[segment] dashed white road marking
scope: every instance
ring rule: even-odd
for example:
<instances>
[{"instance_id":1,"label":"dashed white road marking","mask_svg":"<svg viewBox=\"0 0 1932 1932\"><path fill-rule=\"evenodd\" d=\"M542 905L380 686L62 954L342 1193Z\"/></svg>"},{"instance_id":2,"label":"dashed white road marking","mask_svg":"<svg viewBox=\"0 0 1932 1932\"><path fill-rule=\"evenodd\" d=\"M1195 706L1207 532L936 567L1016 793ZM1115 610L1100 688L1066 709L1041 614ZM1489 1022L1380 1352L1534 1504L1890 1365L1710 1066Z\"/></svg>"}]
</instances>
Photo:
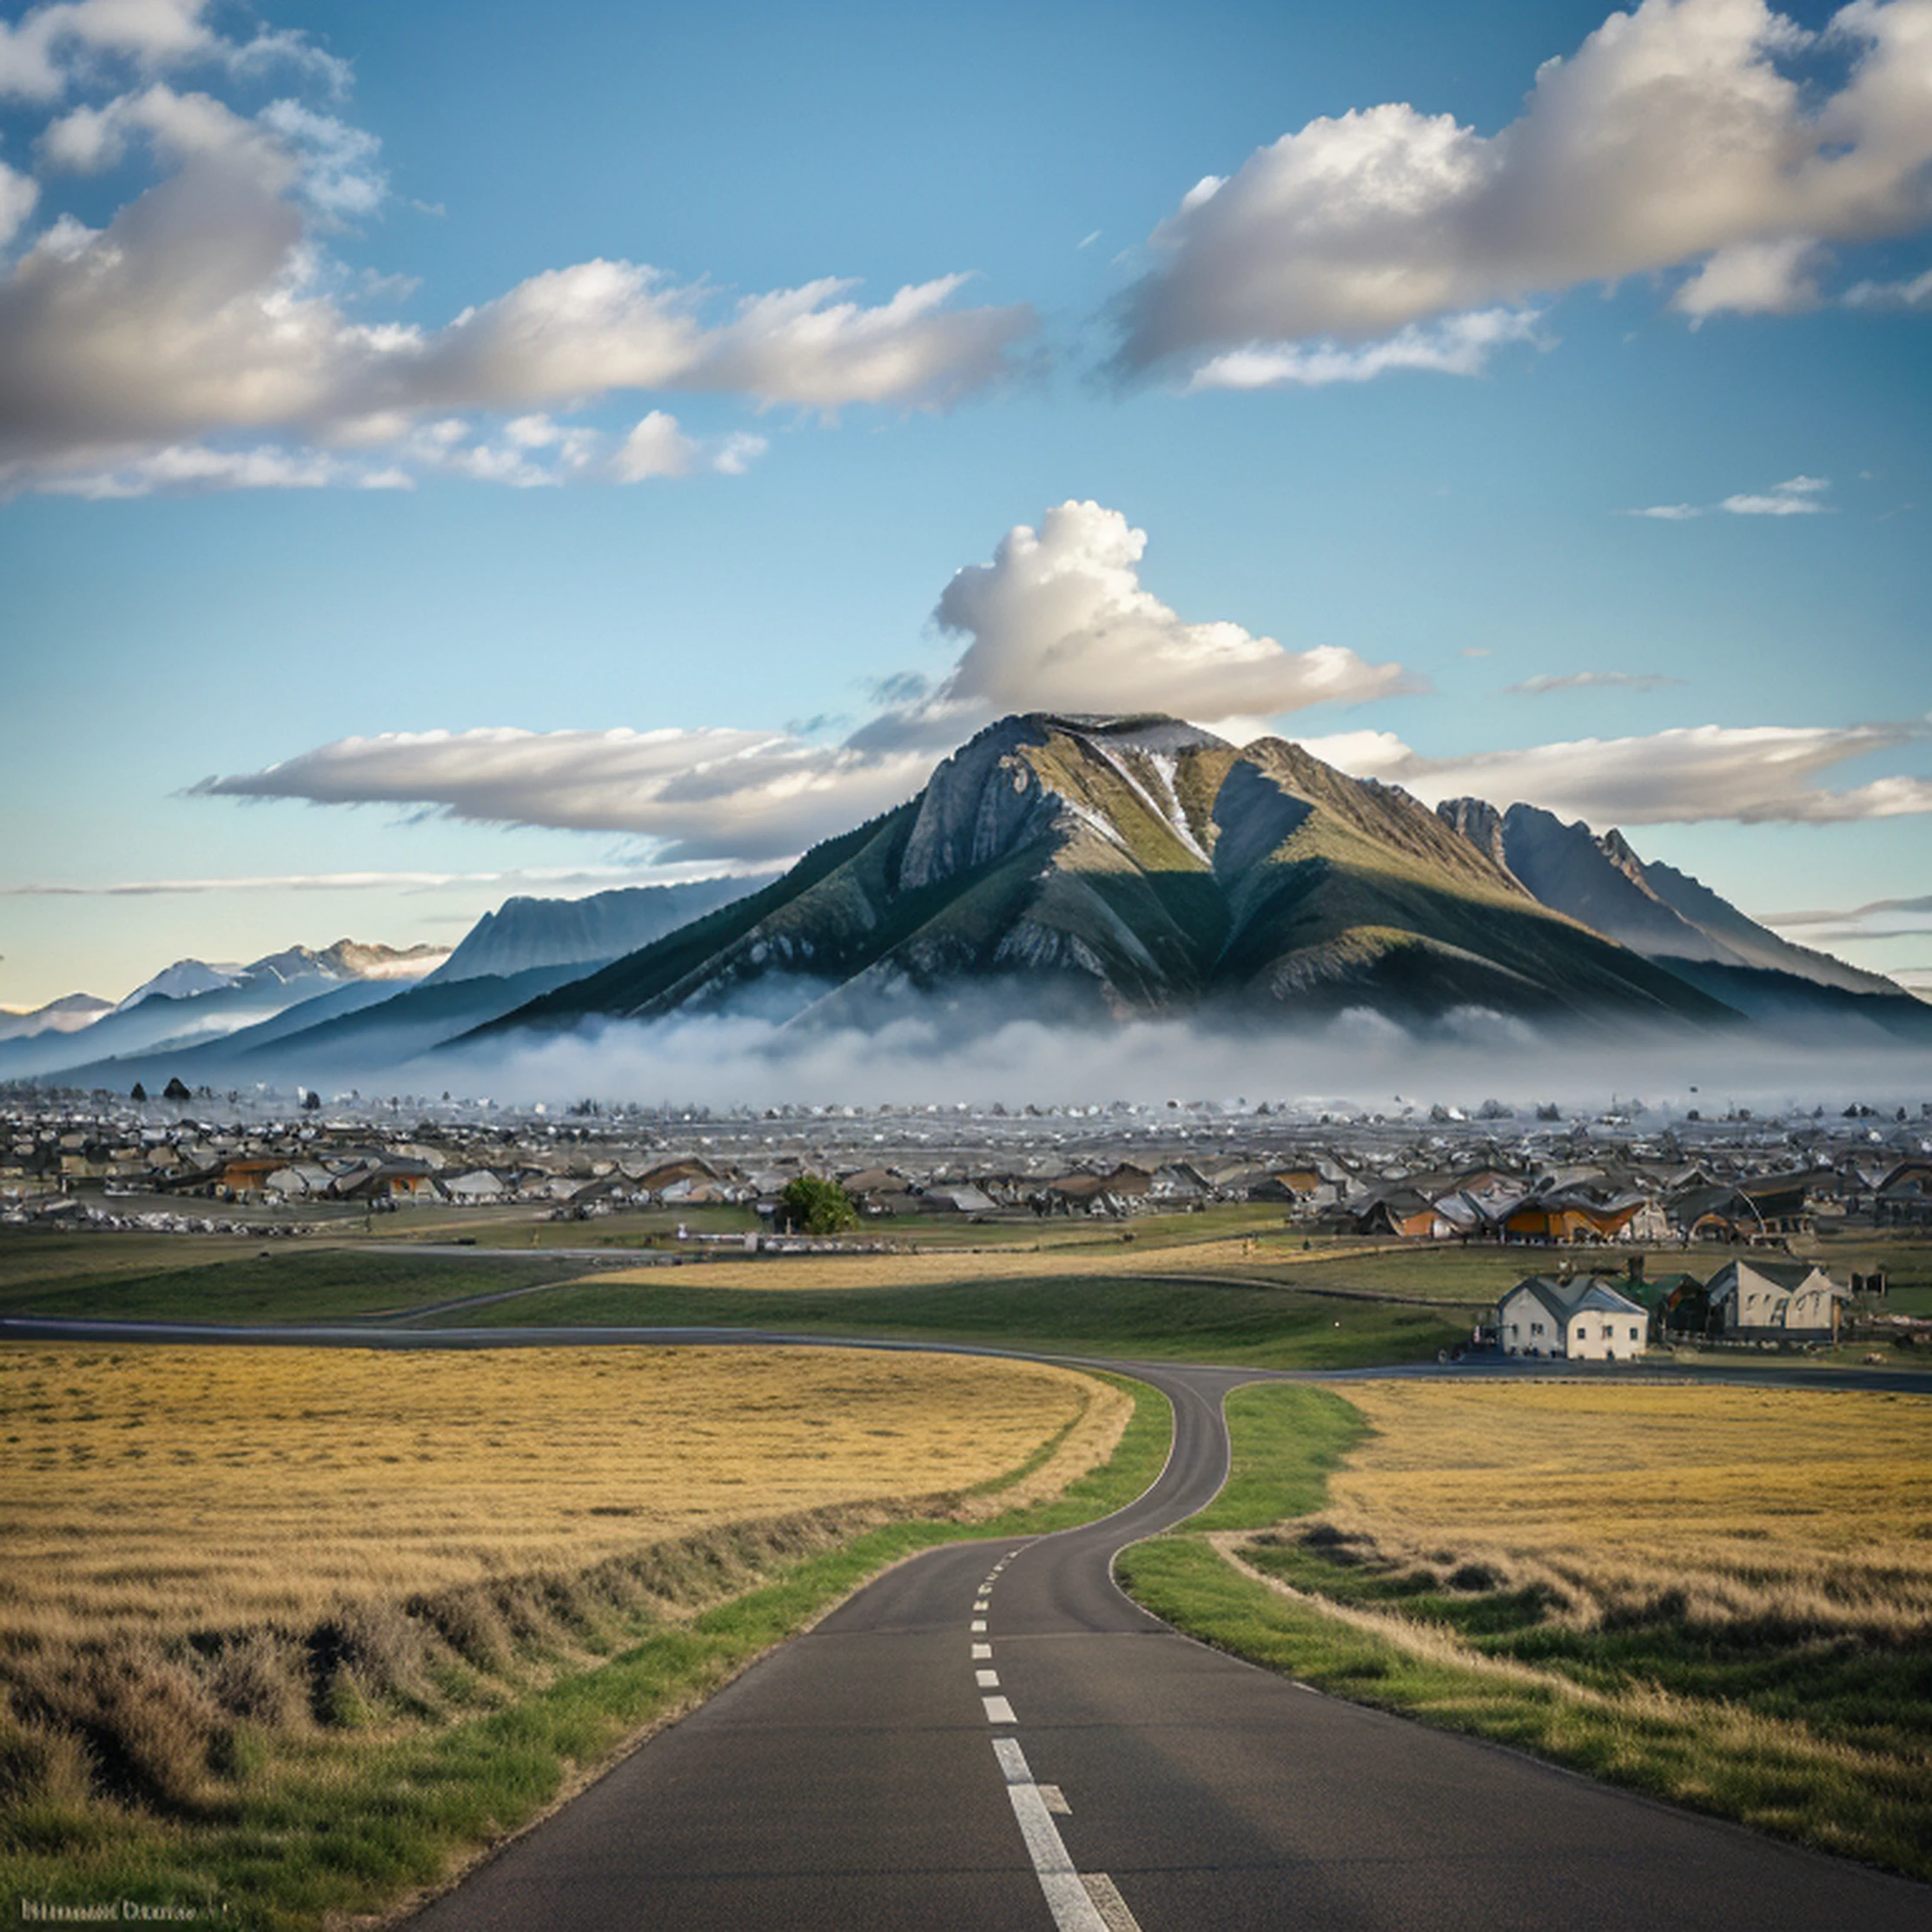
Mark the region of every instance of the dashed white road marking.
<instances>
[{"instance_id":1,"label":"dashed white road marking","mask_svg":"<svg viewBox=\"0 0 1932 1932\"><path fill-rule=\"evenodd\" d=\"M1058 1785L1042 1784L1037 1787L1049 1812L1056 1816L1071 1816L1073 1809Z\"/></svg>"},{"instance_id":2,"label":"dashed white road marking","mask_svg":"<svg viewBox=\"0 0 1932 1932\"><path fill-rule=\"evenodd\" d=\"M1074 1866L1016 1740L995 1739L994 1747L1007 1783L1008 1792L1024 1843L1059 1932L1114 1932Z\"/></svg>"},{"instance_id":3,"label":"dashed white road marking","mask_svg":"<svg viewBox=\"0 0 1932 1932\"><path fill-rule=\"evenodd\" d=\"M975 1634L984 1634L987 1630L987 1622L983 1618L972 1620L969 1626L970 1631Z\"/></svg>"},{"instance_id":4,"label":"dashed white road marking","mask_svg":"<svg viewBox=\"0 0 1932 1932\"><path fill-rule=\"evenodd\" d=\"M983 1690L999 1688L999 1678L997 1671L992 1669L981 1669L975 1672L978 1688Z\"/></svg>"},{"instance_id":5,"label":"dashed white road marking","mask_svg":"<svg viewBox=\"0 0 1932 1932\"><path fill-rule=\"evenodd\" d=\"M989 1723L999 1724L1016 1724L1018 1721L1008 1699L1003 1696L985 1696L982 1700Z\"/></svg>"},{"instance_id":6,"label":"dashed white road marking","mask_svg":"<svg viewBox=\"0 0 1932 1932\"><path fill-rule=\"evenodd\" d=\"M975 1613L981 1613L988 1611L989 1608L989 1601L983 1597L975 1601L973 1607Z\"/></svg>"},{"instance_id":7,"label":"dashed white road marking","mask_svg":"<svg viewBox=\"0 0 1932 1932\"><path fill-rule=\"evenodd\" d=\"M1102 1873L1082 1874L1082 1882L1108 1932L1141 1932L1138 1923L1108 1875Z\"/></svg>"},{"instance_id":8,"label":"dashed white road marking","mask_svg":"<svg viewBox=\"0 0 1932 1932\"><path fill-rule=\"evenodd\" d=\"M992 1658L992 1645L985 1643L976 1643L971 1645L971 1657L976 1661Z\"/></svg>"}]
</instances>

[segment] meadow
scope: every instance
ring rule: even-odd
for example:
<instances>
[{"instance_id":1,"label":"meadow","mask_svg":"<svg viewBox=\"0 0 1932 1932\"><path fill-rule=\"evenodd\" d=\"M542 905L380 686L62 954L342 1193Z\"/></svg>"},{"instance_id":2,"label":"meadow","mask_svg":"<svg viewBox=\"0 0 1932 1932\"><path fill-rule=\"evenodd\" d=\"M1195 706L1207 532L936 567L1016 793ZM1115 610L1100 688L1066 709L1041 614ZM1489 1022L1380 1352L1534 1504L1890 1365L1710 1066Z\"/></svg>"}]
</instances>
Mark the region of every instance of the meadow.
<instances>
[{"instance_id":1,"label":"meadow","mask_svg":"<svg viewBox=\"0 0 1932 1932\"><path fill-rule=\"evenodd\" d=\"M1432 1359L1439 1349L1470 1339L1469 1320L1458 1311L1375 1300L1316 1297L1267 1284L1099 1273L1044 1278L989 1271L978 1279L901 1286L888 1267L871 1278L883 1285L839 1287L844 1257L810 1265L835 1272L779 1289L721 1285L738 1279L763 1280L759 1264L720 1264L690 1269L617 1273L513 1300L429 1319L431 1326L482 1327L563 1324L596 1327L715 1325L800 1333L956 1341L1123 1360L1204 1360L1261 1366L1341 1367Z\"/></svg>"},{"instance_id":2,"label":"meadow","mask_svg":"<svg viewBox=\"0 0 1932 1932\"><path fill-rule=\"evenodd\" d=\"M1236 1444L1234 1480L1188 1532L1141 1546L1121 1559L1122 1577L1143 1602L1198 1636L1338 1693L1522 1747L1585 1771L1837 1852L1932 1877L1932 1413L1921 1398L1879 1393L1545 1384L1451 1386L1389 1382L1352 1386L1346 1401L1316 1389L1251 1387L1229 1399Z\"/></svg>"},{"instance_id":3,"label":"meadow","mask_svg":"<svg viewBox=\"0 0 1932 1932\"><path fill-rule=\"evenodd\" d=\"M440 1301L578 1278L584 1272L581 1261L519 1254L469 1257L420 1254L378 1244L286 1241L267 1247L234 1238L142 1234L57 1234L0 1228L0 1314L275 1325L325 1322L400 1313Z\"/></svg>"},{"instance_id":4,"label":"meadow","mask_svg":"<svg viewBox=\"0 0 1932 1932\"><path fill-rule=\"evenodd\" d=\"M0 1886L29 1897L194 1902L240 1925L315 1925L327 1911L371 1909L429 1882L577 1784L628 1741L697 1700L894 1558L951 1536L1053 1527L1113 1508L1152 1479L1168 1444L1166 1405L1128 1386L1042 1365L844 1351L592 1349L406 1354L233 1348L116 1350L14 1346L0 1351Z\"/></svg>"}]
</instances>

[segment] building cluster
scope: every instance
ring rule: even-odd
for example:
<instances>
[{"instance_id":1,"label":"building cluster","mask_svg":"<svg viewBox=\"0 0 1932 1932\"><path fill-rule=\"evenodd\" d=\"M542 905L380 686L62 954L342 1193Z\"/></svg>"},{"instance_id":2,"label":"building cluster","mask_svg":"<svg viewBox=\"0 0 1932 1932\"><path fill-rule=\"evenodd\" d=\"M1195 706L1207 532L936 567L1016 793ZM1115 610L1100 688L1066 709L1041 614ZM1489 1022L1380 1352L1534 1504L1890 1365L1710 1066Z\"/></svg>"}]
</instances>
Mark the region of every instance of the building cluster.
<instances>
[{"instance_id":1,"label":"building cluster","mask_svg":"<svg viewBox=\"0 0 1932 1932\"><path fill-rule=\"evenodd\" d=\"M668 1109L503 1111L468 1103L394 1102L343 1108L140 1105L116 1097L29 1095L0 1104L0 1211L14 1218L50 1215L341 1214L425 1204L459 1208L522 1204L570 1219L638 1208L772 1208L788 1181L804 1172L839 1178L869 1225L936 1214L990 1220L1163 1215L1236 1202L1266 1205L1312 1231L1388 1240L1574 1246L1773 1247L1823 1225L1932 1227L1932 1124L1868 1115L1673 1123L1656 1129L1627 1108L1580 1121L1460 1116L1342 1117L1201 1103L1055 1108L822 1108L706 1114Z\"/></svg>"}]
</instances>

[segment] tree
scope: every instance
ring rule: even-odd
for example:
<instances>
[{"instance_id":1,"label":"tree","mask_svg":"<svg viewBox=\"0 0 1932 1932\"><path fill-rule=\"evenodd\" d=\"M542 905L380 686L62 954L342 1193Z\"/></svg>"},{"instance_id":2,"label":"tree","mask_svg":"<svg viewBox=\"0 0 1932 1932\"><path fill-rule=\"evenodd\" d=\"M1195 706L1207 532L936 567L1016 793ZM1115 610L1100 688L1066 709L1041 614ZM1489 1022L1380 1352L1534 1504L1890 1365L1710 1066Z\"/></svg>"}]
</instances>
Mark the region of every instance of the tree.
<instances>
[{"instance_id":1,"label":"tree","mask_svg":"<svg viewBox=\"0 0 1932 1932\"><path fill-rule=\"evenodd\" d=\"M190 1088L177 1076L170 1078L164 1090L163 1096L166 1101L178 1104L189 1101L193 1096Z\"/></svg>"},{"instance_id":2,"label":"tree","mask_svg":"<svg viewBox=\"0 0 1932 1932\"><path fill-rule=\"evenodd\" d=\"M830 1180L804 1174L790 1181L779 1197L777 1218L787 1229L818 1235L837 1234L857 1227L858 1213L841 1185Z\"/></svg>"},{"instance_id":3,"label":"tree","mask_svg":"<svg viewBox=\"0 0 1932 1932\"><path fill-rule=\"evenodd\" d=\"M144 1103L149 1098L143 1084L138 1080L130 1090L129 1098L136 1103Z\"/></svg>"},{"instance_id":4,"label":"tree","mask_svg":"<svg viewBox=\"0 0 1932 1932\"><path fill-rule=\"evenodd\" d=\"M306 1089L303 1094L301 1104L303 1111L308 1112L319 1111L321 1105L319 1091L313 1089Z\"/></svg>"}]
</instances>

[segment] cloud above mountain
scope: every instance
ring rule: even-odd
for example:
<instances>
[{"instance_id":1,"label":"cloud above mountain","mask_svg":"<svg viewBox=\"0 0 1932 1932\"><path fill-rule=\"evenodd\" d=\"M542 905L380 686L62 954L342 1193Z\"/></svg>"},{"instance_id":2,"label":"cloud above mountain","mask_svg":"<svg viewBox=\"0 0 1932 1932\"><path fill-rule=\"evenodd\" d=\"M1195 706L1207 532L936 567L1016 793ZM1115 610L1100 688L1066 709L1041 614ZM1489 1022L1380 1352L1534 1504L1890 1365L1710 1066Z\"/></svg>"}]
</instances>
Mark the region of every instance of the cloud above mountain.
<instances>
[{"instance_id":1,"label":"cloud above mountain","mask_svg":"<svg viewBox=\"0 0 1932 1932\"><path fill-rule=\"evenodd\" d=\"M1232 175L1203 178L1149 238L1155 265L1122 298L1115 370L1125 378L1180 367L1194 387L1244 387L1346 378L1382 367L1436 367L1469 373L1499 344L1532 333L1537 308L1565 289L1643 275L1670 277L1670 307L1697 323L1719 313L1790 313L1823 302L1830 247L1909 233L1932 217L1932 0L1853 0L1816 34L1757 0L1647 0L1630 13L1612 13L1570 58L1544 64L1518 118L1492 135L1396 102L1314 120L1253 154Z\"/></svg>"},{"instance_id":2,"label":"cloud above mountain","mask_svg":"<svg viewBox=\"0 0 1932 1932\"><path fill-rule=\"evenodd\" d=\"M339 91L347 73L293 36L266 35L241 47L210 33L191 0L85 0L32 11L0 42L0 92L63 109L41 128L34 175L0 165L0 240L26 233L50 187L146 157L159 177L96 229L64 213L43 225L0 272L0 492L44 488L89 495L134 495L158 489L401 482L439 471L521 484L591 478L616 481L743 469L764 445L746 436L708 450L658 409L629 424L579 420L545 442L502 445L500 419L616 409L635 394L721 394L829 416L852 405L940 409L1002 380L1035 321L1029 308L965 305L966 275L946 273L868 304L852 279L833 275L731 299L703 281L631 260L600 258L543 269L438 325L363 318L367 295L328 251L343 224L377 215L389 198L375 137L316 106L285 97L248 115L206 89L180 90L161 70L192 67L211 83L279 62Z\"/></svg>"},{"instance_id":3,"label":"cloud above mountain","mask_svg":"<svg viewBox=\"0 0 1932 1932\"><path fill-rule=\"evenodd\" d=\"M1401 665L1373 664L1335 645L1294 651L1229 621L1187 621L1140 582L1147 536L1114 508L1071 500L1006 533L990 562L960 570L939 598L935 621L963 645L950 672L935 685L914 672L879 680L883 707L842 743L824 744L800 733L730 728L530 731L509 728L389 734L339 740L255 772L208 779L195 789L204 796L427 805L468 820L633 833L662 843L666 861L785 857L901 802L917 791L939 758L992 718L1014 711L1164 711L1250 737L1264 720L1325 703L1360 703L1408 686Z\"/></svg>"},{"instance_id":4,"label":"cloud above mountain","mask_svg":"<svg viewBox=\"0 0 1932 1932\"><path fill-rule=\"evenodd\" d=\"M1820 777L1852 760L1922 743L1929 735L1924 724L1806 727L1701 725L1614 739L1585 739L1444 758L1425 757L1390 731L1367 731L1307 740L1308 750L1353 775L1399 784L1429 804L1452 797L1477 796L1501 804L1522 801L1599 825L1728 820L1750 824L1830 824L1932 813L1932 778L1893 775L1839 791L1822 787Z\"/></svg>"}]
</instances>

